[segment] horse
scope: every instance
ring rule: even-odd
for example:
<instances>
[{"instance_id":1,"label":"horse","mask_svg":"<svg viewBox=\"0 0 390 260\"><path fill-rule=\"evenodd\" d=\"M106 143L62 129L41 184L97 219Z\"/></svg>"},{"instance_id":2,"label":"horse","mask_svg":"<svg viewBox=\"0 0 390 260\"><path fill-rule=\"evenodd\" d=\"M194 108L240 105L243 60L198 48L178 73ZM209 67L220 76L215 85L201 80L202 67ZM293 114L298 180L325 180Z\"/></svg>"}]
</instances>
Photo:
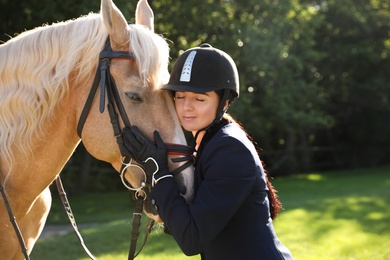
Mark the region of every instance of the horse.
<instances>
[{"instance_id":1,"label":"horse","mask_svg":"<svg viewBox=\"0 0 390 260\"><path fill-rule=\"evenodd\" d=\"M101 0L101 9L99 13L93 13L74 19L42 26L23 32L0 46L0 183L26 246L29 255L43 228L51 206L51 197L49 186L58 176L80 142L94 158L111 163L116 171L120 172L124 162L118 142L117 130L111 125L110 107L104 108L109 102L109 95L104 90L92 95L89 112L83 113L83 108L90 96L90 87L96 80L94 76L99 64L99 54L105 46L109 46L115 54L110 58L109 75L116 86L117 95L122 102L113 106L118 110L120 105L131 123L137 126L153 141L153 130L159 130L164 142L185 145L186 140L175 111L172 95L160 88L168 79L169 48L165 39L154 32L154 14L146 0L139 0L135 14L136 24L128 24L122 13L111 0ZM23 259L23 253L16 233L7 214L6 201L0 198L0 255L2 259ZM175 176L182 194L188 202L193 193L193 171L190 167ZM133 170L124 177L132 187L140 187L144 177L139 171ZM144 205L144 210L150 218L158 220L159 216L147 200ZM118 127L121 131L125 125L123 117L118 118ZM84 118L78 135L77 126L83 114ZM178 167L169 160L169 169Z\"/></svg>"}]
</instances>

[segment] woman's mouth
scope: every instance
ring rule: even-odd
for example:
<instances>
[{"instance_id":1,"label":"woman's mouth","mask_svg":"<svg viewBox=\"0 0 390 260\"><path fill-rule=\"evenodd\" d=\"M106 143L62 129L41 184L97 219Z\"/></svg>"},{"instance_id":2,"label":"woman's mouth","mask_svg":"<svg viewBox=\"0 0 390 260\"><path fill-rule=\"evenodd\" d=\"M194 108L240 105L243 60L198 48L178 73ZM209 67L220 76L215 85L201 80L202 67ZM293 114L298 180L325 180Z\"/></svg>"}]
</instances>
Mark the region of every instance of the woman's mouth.
<instances>
[{"instance_id":1,"label":"woman's mouth","mask_svg":"<svg viewBox=\"0 0 390 260\"><path fill-rule=\"evenodd\" d=\"M195 119L197 117L193 116L183 116L183 120L186 121L190 121Z\"/></svg>"}]
</instances>

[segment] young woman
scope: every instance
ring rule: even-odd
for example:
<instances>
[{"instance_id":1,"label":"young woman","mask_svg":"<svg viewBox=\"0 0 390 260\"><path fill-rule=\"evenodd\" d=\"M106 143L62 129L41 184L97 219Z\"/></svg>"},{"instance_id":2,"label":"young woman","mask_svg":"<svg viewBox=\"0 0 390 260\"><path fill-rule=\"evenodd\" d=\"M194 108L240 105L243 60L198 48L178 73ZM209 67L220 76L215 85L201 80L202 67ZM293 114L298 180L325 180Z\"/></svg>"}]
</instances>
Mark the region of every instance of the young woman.
<instances>
[{"instance_id":1,"label":"young woman","mask_svg":"<svg viewBox=\"0 0 390 260\"><path fill-rule=\"evenodd\" d=\"M279 212L281 205L276 196L275 191L266 176L256 149L241 126L225 113L228 107L235 98L239 96L239 81L236 65L228 54L207 44L203 44L199 47L188 50L182 54L174 64L169 83L163 89L174 91L174 100L177 113L182 126L186 130L192 132L195 142L195 196L190 205L186 203L167 168L166 150L159 134L155 133L156 146L147 141L136 127L125 129L124 140L130 156L145 164L145 169L153 174L156 169L154 162L159 166L158 172L153 175L154 187L149 195L165 225L183 251L187 255L201 254L202 259L246 259L293 259L292 254L279 240L274 230L272 220ZM150 156L155 160L147 160Z\"/></svg>"}]
</instances>

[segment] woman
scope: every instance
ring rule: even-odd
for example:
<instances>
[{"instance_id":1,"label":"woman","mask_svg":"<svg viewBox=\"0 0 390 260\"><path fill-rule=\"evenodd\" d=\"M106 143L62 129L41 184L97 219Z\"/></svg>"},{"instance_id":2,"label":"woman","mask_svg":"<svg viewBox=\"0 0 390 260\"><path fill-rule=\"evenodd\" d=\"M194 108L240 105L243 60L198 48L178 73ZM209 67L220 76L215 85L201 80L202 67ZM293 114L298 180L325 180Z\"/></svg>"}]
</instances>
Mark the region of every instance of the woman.
<instances>
[{"instance_id":1,"label":"woman","mask_svg":"<svg viewBox=\"0 0 390 260\"><path fill-rule=\"evenodd\" d=\"M239 96L239 81L236 65L228 54L207 44L204 44L197 48L189 49L180 56L174 65L169 82L163 89L173 91L176 110L182 127L193 134L195 143L195 196L190 205L186 203L167 168L166 148L159 135L155 132L155 145L146 140L136 127L125 129L125 144L131 157L144 164L146 171L153 175L154 187L149 195L165 225L183 251L187 255L201 254L202 259L293 259L292 253L278 240L271 221L278 213L281 205L276 196L275 191L268 181L256 149L245 132L226 112L232 101Z\"/></svg>"}]
</instances>

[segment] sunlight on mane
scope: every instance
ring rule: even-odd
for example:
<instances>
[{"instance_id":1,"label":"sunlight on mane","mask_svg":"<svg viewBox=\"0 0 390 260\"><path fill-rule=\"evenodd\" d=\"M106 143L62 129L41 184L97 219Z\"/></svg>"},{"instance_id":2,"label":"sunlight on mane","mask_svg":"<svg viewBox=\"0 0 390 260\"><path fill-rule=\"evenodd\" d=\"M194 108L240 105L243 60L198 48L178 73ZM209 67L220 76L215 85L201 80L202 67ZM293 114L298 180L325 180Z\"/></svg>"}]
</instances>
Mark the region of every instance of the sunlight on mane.
<instances>
[{"instance_id":1,"label":"sunlight on mane","mask_svg":"<svg viewBox=\"0 0 390 260\"><path fill-rule=\"evenodd\" d=\"M162 83L167 83L169 76L168 70L169 54L169 50L168 45L164 38L154 33L144 26L140 25L129 25L130 37L129 48L135 55L141 78L144 82L146 84L152 85L153 88L160 88Z\"/></svg>"},{"instance_id":2,"label":"sunlight on mane","mask_svg":"<svg viewBox=\"0 0 390 260\"><path fill-rule=\"evenodd\" d=\"M70 83L76 85L94 73L98 62L98 57L107 38L107 32L103 25L101 14L91 14L79 18L40 27L23 33L0 46L0 154L3 164L7 163L9 173L13 160L12 147L15 146L24 149L26 153L34 137L44 139L44 125L55 111L57 103L66 95L72 94L70 90ZM159 88L161 83L167 81L169 75L167 70L169 54L168 45L164 39L141 25L129 25L128 29L131 34L129 41L130 49L135 55L141 78L148 87Z\"/></svg>"}]
</instances>

